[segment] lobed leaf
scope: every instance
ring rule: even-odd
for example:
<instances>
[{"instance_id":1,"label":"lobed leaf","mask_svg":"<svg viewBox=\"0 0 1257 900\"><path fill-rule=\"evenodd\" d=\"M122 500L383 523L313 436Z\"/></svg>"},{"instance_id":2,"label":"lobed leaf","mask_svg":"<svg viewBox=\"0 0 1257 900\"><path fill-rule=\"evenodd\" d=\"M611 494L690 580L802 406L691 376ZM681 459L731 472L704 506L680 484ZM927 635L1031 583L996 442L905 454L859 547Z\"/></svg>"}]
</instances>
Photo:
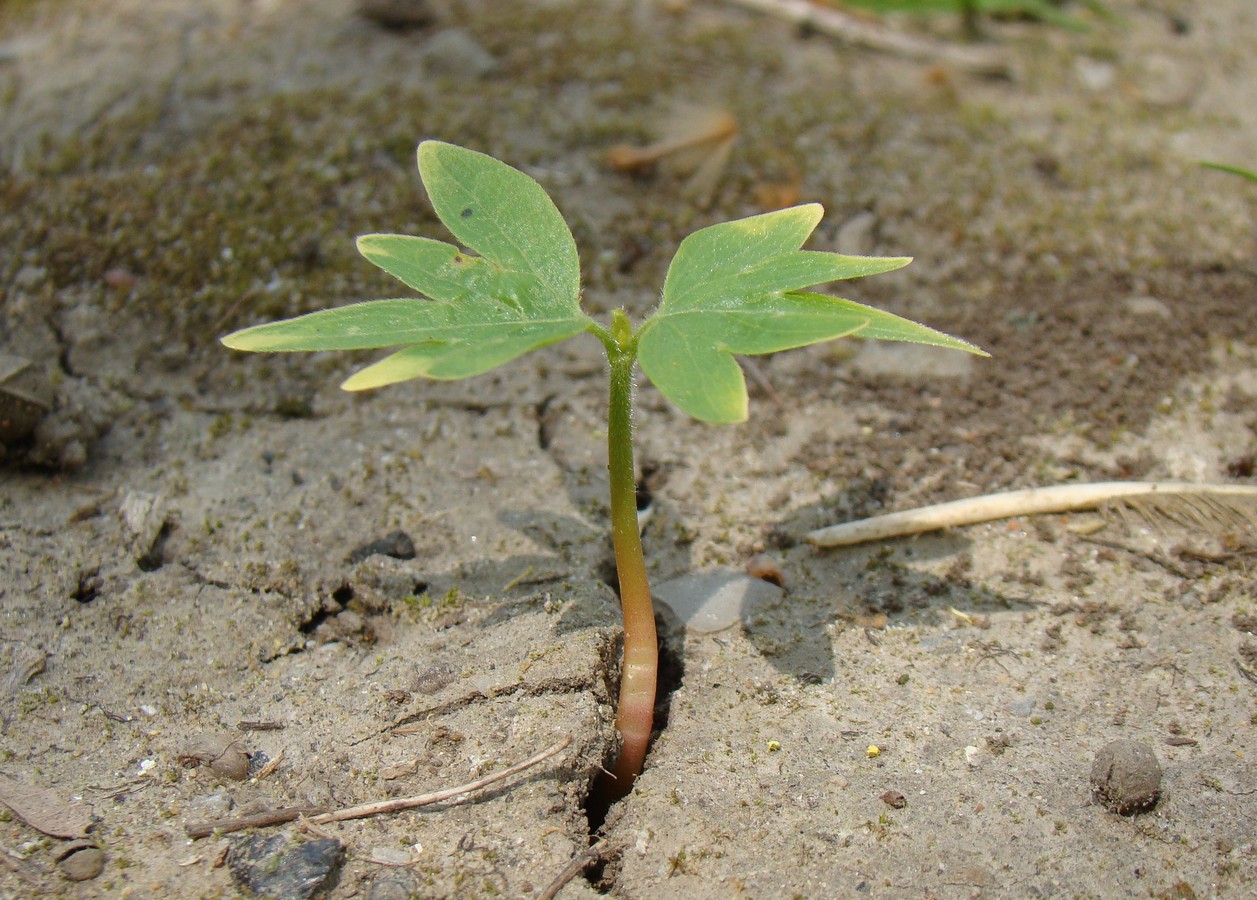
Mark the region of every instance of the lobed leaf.
<instances>
[{"instance_id":1,"label":"lobed leaf","mask_svg":"<svg viewBox=\"0 0 1257 900\"><path fill-rule=\"evenodd\" d=\"M495 158L444 142L424 141L417 150L419 171L438 217L459 241L505 269L531 274L545 292L535 300L543 307L579 311L580 275L578 253L572 234L556 205L536 181Z\"/></svg>"},{"instance_id":2,"label":"lobed leaf","mask_svg":"<svg viewBox=\"0 0 1257 900\"><path fill-rule=\"evenodd\" d=\"M491 157L448 144L428 140L418 147L419 170L439 219L475 256L447 243L421 237L381 234L361 236L356 246L367 259L426 297L369 301L245 329L221 339L230 348L254 351L341 350L406 347L350 377L342 386L348 390L363 390L414 378L459 379L486 372L525 353L587 330L593 322L579 307L579 263L574 238L554 204L535 180Z\"/></svg>"},{"instance_id":3,"label":"lobed leaf","mask_svg":"<svg viewBox=\"0 0 1257 900\"><path fill-rule=\"evenodd\" d=\"M670 265L660 305L638 333L639 363L654 384L680 409L700 420L722 424L746 420L749 402L743 375L734 355L771 353L850 335L932 344L982 354L978 347L866 305L800 290L820 283L889 271L907 265L909 258L846 257L841 254L800 250L823 214L819 204L808 204L705 228L685 238Z\"/></svg>"}]
</instances>

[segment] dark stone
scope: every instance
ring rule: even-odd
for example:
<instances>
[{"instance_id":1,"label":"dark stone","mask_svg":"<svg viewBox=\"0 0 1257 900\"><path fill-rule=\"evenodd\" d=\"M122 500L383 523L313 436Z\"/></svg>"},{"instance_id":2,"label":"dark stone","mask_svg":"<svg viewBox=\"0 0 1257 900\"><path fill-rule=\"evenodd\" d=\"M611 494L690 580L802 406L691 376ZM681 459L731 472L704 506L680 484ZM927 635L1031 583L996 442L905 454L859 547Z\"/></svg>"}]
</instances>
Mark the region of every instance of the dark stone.
<instances>
[{"instance_id":1,"label":"dark stone","mask_svg":"<svg viewBox=\"0 0 1257 900\"><path fill-rule=\"evenodd\" d=\"M357 6L359 14L387 30L405 32L425 27L433 23L436 17L429 0L359 0Z\"/></svg>"},{"instance_id":2,"label":"dark stone","mask_svg":"<svg viewBox=\"0 0 1257 900\"><path fill-rule=\"evenodd\" d=\"M403 560L413 559L416 554L415 547L412 540L405 532L399 530L391 533L385 537L362 545L352 551L347 558L347 562L352 565L362 561L373 555L381 555Z\"/></svg>"},{"instance_id":3,"label":"dark stone","mask_svg":"<svg viewBox=\"0 0 1257 900\"><path fill-rule=\"evenodd\" d=\"M1120 815L1132 815L1152 809L1159 799L1162 771L1153 749L1146 744L1131 740L1118 740L1109 744L1097 753L1090 777L1092 788L1097 800L1109 810Z\"/></svg>"},{"instance_id":4,"label":"dark stone","mask_svg":"<svg viewBox=\"0 0 1257 900\"><path fill-rule=\"evenodd\" d=\"M228 865L235 882L260 896L288 900L304 900L332 884L345 858L346 850L342 843L333 839L321 839L299 844L292 843L291 837L283 833L269 836L255 835L233 838L228 855Z\"/></svg>"}]
</instances>

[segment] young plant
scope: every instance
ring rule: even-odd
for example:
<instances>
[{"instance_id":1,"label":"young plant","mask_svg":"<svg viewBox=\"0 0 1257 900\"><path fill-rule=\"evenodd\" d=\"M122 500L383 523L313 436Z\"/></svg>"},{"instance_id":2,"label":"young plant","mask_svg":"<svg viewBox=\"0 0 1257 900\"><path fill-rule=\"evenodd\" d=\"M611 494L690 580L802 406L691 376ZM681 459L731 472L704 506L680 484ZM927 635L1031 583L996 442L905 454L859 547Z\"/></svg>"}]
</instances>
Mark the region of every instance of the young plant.
<instances>
[{"instance_id":1,"label":"young plant","mask_svg":"<svg viewBox=\"0 0 1257 900\"><path fill-rule=\"evenodd\" d=\"M688 415L711 424L745 421L749 398L735 354L765 354L850 335L922 343L986 355L973 345L888 313L842 299L803 290L814 285L898 269L910 259L857 257L800 249L823 215L819 204L803 205L703 228L683 239L670 265L659 304L637 329L620 308L602 325L580 307L580 270L575 240L554 203L532 178L487 155L429 140L418 147L418 169L438 217L463 247L424 237L372 233L358 238L357 247L366 258L424 296L363 302L238 331L221 339L227 347L249 351L308 351L401 348L350 376L341 387L355 392L416 378L459 379L484 373L530 351L586 332L603 343L609 367L608 448L612 535L624 622L623 668L616 728L622 738L612 792L623 796L641 770L652 730L658 656L654 614L637 519L632 438L634 367L638 363L657 389Z\"/></svg>"},{"instance_id":2,"label":"young plant","mask_svg":"<svg viewBox=\"0 0 1257 900\"><path fill-rule=\"evenodd\" d=\"M1251 181L1257 182L1257 171L1250 170L1237 166L1227 164L1212 162L1202 162L1200 166L1210 169L1240 176Z\"/></svg>"}]
</instances>

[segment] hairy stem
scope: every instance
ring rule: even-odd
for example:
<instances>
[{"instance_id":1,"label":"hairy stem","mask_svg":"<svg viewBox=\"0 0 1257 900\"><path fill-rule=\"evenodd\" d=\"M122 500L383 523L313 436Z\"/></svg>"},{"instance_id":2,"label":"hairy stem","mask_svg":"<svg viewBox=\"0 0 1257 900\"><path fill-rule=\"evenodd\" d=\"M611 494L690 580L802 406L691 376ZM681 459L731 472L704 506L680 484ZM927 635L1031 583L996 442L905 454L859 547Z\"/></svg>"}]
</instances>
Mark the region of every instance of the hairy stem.
<instances>
[{"instance_id":1,"label":"hairy stem","mask_svg":"<svg viewBox=\"0 0 1257 900\"><path fill-rule=\"evenodd\" d=\"M636 486L632 440L633 369L637 352L627 317L616 309L606 344L610 369L610 387L608 417L608 456L612 530L624 625L624 650L620 694L616 727L621 736L621 751L612 771L614 793L619 796L627 795L643 764L653 724L658 662L658 648L654 613L640 537L636 501Z\"/></svg>"}]
</instances>

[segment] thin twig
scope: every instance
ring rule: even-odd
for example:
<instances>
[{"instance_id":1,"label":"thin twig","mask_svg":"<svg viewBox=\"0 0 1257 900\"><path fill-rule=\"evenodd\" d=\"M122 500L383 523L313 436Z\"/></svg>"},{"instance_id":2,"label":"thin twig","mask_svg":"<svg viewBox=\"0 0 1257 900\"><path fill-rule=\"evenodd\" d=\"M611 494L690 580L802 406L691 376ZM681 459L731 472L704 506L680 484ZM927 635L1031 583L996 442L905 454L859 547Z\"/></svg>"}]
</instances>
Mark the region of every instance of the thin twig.
<instances>
[{"instance_id":1,"label":"thin twig","mask_svg":"<svg viewBox=\"0 0 1257 900\"><path fill-rule=\"evenodd\" d=\"M286 807L233 818L203 823L196 823L186 826L185 833L191 838L201 838L210 836L216 833L229 833L256 827L262 827L294 821L302 816L314 815L326 812L326 807L307 805Z\"/></svg>"},{"instance_id":2,"label":"thin twig","mask_svg":"<svg viewBox=\"0 0 1257 900\"><path fill-rule=\"evenodd\" d=\"M317 825L313 824L309 818L303 817L298 819L298 826L299 830L313 835L317 838L335 840L334 836Z\"/></svg>"},{"instance_id":3,"label":"thin twig","mask_svg":"<svg viewBox=\"0 0 1257 900\"><path fill-rule=\"evenodd\" d=\"M823 7L806 0L725 0L748 9L778 17L797 25L855 45L895 54L912 59L942 62L979 75L1006 77L1010 74L1010 65L1004 53L995 49L941 43L891 30L830 7Z\"/></svg>"},{"instance_id":4,"label":"thin twig","mask_svg":"<svg viewBox=\"0 0 1257 900\"><path fill-rule=\"evenodd\" d=\"M1096 509L1113 500L1158 497L1175 497L1215 499L1237 498L1251 502L1257 501L1257 486L1224 484L1190 484L1167 482L1106 482L1100 483L1034 488L948 502L827 527L810 532L804 539L818 547L837 547L1020 516L1060 513Z\"/></svg>"},{"instance_id":5,"label":"thin twig","mask_svg":"<svg viewBox=\"0 0 1257 900\"><path fill-rule=\"evenodd\" d=\"M285 823L302 817L315 826L333 822L370 817L416 808L456 798L495 783L536 765L569 747L573 740L570 736L521 762L497 772L456 787L406 798L374 802L334 811L309 807L292 807L258 815L187 826L185 830L191 838L206 837L216 832L223 833L241 830L245 828Z\"/></svg>"},{"instance_id":6,"label":"thin twig","mask_svg":"<svg viewBox=\"0 0 1257 900\"><path fill-rule=\"evenodd\" d=\"M591 864L603 857L608 852L609 842L605 838L599 840L584 851L573 858L565 867L538 896L538 900L553 900L562 888Z\"/></svg>"},{"instance_id":7,"label":"thin twig","mask_svg":"<svg viewBox=\"0 0 1257 900\"><path fill-rule=\"evenodd\" d=\"M570 736L523 761L500 771L456 787L411 797L365 804L309 817L310 821L316 825L391 813L433 804L458 797L495 783L527 769L557 754L571 745L573 740Z\"/></svg>"},{"instance_id":8,"label":"thin twig","mask_svg":"<svg viewBox=\"0 0 1257 900\"><path fill-rule=\"evenodd\" d=\"M285 752L282 748L277 755L266 763L258 772L255 777L259 780L265 779L274 773L284 761Z\"/></svg>"}]
</instances>

